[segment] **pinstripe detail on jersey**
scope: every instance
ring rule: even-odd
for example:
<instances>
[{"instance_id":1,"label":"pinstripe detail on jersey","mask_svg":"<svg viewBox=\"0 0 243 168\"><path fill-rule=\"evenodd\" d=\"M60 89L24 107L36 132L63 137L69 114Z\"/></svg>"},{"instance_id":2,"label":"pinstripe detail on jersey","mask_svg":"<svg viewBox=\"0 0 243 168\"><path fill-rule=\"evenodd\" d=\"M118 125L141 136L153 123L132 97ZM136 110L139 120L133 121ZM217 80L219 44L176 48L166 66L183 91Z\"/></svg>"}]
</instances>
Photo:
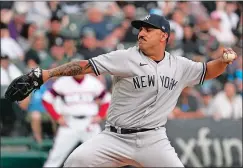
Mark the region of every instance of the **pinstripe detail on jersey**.
<instances>
[{"instance_id":1,"label":"pinstripe detail on jersey","mask_svg":"<svg viewBox=\"0 0 243 168\"><path fill-rule=\"evenodd\" d=\"M207 68L206 63L203 63L203 72L201 77L200 80L199 84L201 84L202 85L205 79L206 73Z\"/></svg>"},{"instance_id":2,"label":"pinstripe detail on jersey","mask_svg":"<svg viewBox=\"0 0 243 168\"><path fill-rule=\"evenodd\" d=\"M96 65L95 64L95 63L92 59L92 58L88 60L93 69L93 70L98 77L100 74L98 69Z\"/></svg>"}]
</instances>

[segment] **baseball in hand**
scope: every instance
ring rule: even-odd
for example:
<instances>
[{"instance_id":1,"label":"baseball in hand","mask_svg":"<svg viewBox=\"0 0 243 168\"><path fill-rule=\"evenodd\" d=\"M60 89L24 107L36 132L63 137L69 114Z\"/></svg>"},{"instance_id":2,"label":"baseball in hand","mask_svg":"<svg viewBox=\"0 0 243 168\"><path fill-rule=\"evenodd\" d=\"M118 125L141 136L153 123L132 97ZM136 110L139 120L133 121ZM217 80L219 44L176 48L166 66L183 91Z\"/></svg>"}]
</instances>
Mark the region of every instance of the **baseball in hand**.
<instances>
[{"instance_id":1,"label":"baseball in hand","mask_svg":"<svg viewBox=\"0 0 243 168\"><path fill-rule=\"evenodd\" d=\"M233 61L236 57L237 56L233 53L224 53L223 56L225 60L229 61Z\"/></svg>"},{"instance_id":2,"label":"baseball in hand","mask_svg":"<svg viewBox=\"0 0 243 168\"><path fill-rule=\"evenodd\" d=\"M236 59L237 55L231 48L226 48L228 49L224 49L223 56L223 61L228 63L232 63L232 61L234 61Z\"/></svg>"}]
</instances>

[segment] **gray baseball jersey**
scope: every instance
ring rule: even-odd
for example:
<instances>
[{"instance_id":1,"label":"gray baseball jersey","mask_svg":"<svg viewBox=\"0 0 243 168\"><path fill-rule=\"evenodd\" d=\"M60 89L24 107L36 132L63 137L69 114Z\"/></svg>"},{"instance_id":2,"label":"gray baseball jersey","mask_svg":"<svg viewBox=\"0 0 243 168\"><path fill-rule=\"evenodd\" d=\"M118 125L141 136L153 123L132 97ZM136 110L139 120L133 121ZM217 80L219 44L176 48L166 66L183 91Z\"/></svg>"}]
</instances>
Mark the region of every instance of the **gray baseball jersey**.
<instances>
[{"instance_id":1,"label":"gray baseball jersey","mask_svg":"<svg viewBox=\"0 0 243 168\"><path fill-rule=\"evenodd\" d=\"M93 68L96 75L108 73L114 76L113 81L112 101L108 112L107 125L118 126L124 128L155 128L164 125L167 121L167 116L173 109L182 90L187 86L191 86L196 84L203 83L206 72L206 64L204 63L192 61L184 57L178 56L174 56L167 52L165 52L165 56L163 60L157 63L145 55L136 46L125 50L118 50L90 59L89 61Z\"/></svg>"}]
</instances>

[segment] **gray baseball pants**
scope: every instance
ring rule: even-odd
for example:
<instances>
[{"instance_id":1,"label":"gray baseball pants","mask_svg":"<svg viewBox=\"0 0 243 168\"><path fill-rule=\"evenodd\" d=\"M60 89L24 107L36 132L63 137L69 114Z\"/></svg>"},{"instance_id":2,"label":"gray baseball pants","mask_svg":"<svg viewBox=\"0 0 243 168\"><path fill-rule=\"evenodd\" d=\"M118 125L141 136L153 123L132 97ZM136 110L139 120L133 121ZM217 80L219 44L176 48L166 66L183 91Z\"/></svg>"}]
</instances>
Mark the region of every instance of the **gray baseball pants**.
<instances>
[{"instance_id":1,"label":"gray baseball pants","mask_svg":"<svg viewBox=\"0 0 243 168\"><path fill-rule=\"evenodd\" d=\"M165 128L161 127L160 129L143 132L134 133L130 134L120 134L109 131L109 128L107 128L99 134L88 140L81 145L72 152L65 162L64 167L120 167L124 166L129 165L137 167L184 167L167 137Z\"/></svg>"}]
</instances>

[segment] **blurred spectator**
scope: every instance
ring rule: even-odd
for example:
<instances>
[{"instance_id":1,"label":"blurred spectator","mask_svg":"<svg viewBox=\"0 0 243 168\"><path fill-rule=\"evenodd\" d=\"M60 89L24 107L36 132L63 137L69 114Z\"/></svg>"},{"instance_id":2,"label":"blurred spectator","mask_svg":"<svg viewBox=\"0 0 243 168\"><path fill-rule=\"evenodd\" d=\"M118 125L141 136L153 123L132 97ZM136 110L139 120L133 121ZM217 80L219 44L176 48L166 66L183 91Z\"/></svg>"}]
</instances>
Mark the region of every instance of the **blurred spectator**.
<instances>
[{"instance_id":1,"label":"blurred spectator","mask_svg":"<svg viewBox=\"0 0 243 168\"><path fill-rule=\"evenodd\" d=\"M229 47L235 44L236 42L236 40L231 30L232 29L226 28L228 27L223 27L222 22L222 17L218 11L213 11L215 12L212 12L210 16L211 16L211 20L210 22L212 26L209 31L210 34L216 37L219 42L224 45ZM229 24L228 22L227 24Z\"/></svg>"},{"instance_id":2,"label":"blurred spectator","mask_svg":"<svg viewBox=\"0 0 243 168\"><path fill-rule=\"evenodd\" d=\"M239 95L242 97L243 97L243 86L242 79L240 80L235 81L237 93Z\"/></svg>"},{"instance_id":3,"label":"blurred spectator","mask_svg":"<svg viewBox=\"0 0 243 168\"><path fill-rule=\"evenodd\" d=\"M16 78L22 75L23 74L14 64L10 62L8 55L2 54L1 55L1 87L2 85L7 86Z\"/></svg>"},{"instance_id":4,"label":"blurred spectator","mask_svg":"<svg viewBox=\"0 0 243 168\"><path fill-rule=\"evenodd\" d=\"M238 47L235 47L233 48L236 53L237 53L238 57L235 62L234 62L230 65L227 67L227 80L231 82L235 83L236 87L236 90L238 94L242 95L242 86L243 74L242 70L243 70L242 64L243 66L242 55L242 48Z\"/></svg>"},{"instance_id":5,"label":"blurred spectator","mask_svg":"<svg viewBox=\"0 0 243 168\"><path fill-rule=\"evenodd\" d=\"M13 5L14 2L12 1L1 1L0 10L5 9L11 9Z\"/></svg>"},{"instance_id":6,"label":"blurred spectator","mask_svg":"<svg viewBox=\"0 0 243 168\"><path fill-rule=\"evenodd\" d=\"M212 106L209 111L209 112L216 120L230 118L237 119L242 118L242 96L236 94L236 89L234 84L229 82L227 82L224 86L224 90L220 92L213 98L212 102Z\"/></svg>"},{"instance_id":7,"label":"blurred spectator","mask_svg":"<svg viewBox=\"0 0 243 168\"><path fill-rule=\"evenodd\" d=\"M95 37L95 32L90 29L86 29L81 36L81 46L79 47L79 51L78 51L86 60L97 56L105 53L105 50L97 46L97 41Z\"/></svg>"},{"instance_id":8,"label":"blurred spectator","mask_svg":"<svg viewBox=\"0 0 243 168\"><path fill-rule=\"evenodd\" d=\"M216 1L216 9L214 10L219 11L220 11L224 10L226 5L226 1Z\"/></svg>"},{"instance_id":9,"label":"blurred spectator","mask_svg":"<svg viewBox=\"0 0 243 168\"><path fill-rule=\"evenodd\" d=\"M212 94L210 90L208 89L206 90L202 90L201 92L201 96L202 98L200 110L202 111L205 116L211 117L211 115L209 109L211 108L213 95Z\"/></svg>"},{"instance_id":10,"label":"blurred spectator","mask_svg":"<svg viewBox=\"0 0 243 168\"><path fill-rule=\"evenodd\" d=\"M124 35L121 39L121 42L131 42L135 43L137 40L138 30L132 27L130 23L132 20L136 19L136 9L134 5L132 4L128 4L126 5L122 8L122 9L124 13L124 24L128 24L126 25L125 26L125 30Z\"/></svg>"},{"instance_id":11,"label":"blurred spectator","mask_svg":"<svg viewBox=\"0 0 243 168\"><path fill-rule=\"evenodd\" d=\"M150 14L163 15L163 12L158 8L152 8L149 12Z\"/></svg>"},{"instance_id":12,"label":"blurred spectator","mask_svg":"<svg viewBox=\"0 0 243 168\"><path fill-rule=\"evenodd\" d=\"M177 40L176 37L176 33L174 29L171 29L170 36L168 42L168 44L166 46L166 51L170 52L173 55L183 56L184 54L184 52L182 46L182 42L181 40Z\"/></svg>"},{"instance_id":13,"label":"blurred spectator","mask_svg":"<svg viewBox=\"0 0 243 168\"><path fill-rule=\"evenodd\" d=\"M232 29L234 30L232 30L235 36L238 37L239 37L238 42L240 42L239 45L241 45L242 48L242 42L243 36L242 38L242 33L243 29L242 31L243 23L243 17L242 12L239 19L239 20L235 28ZM243 12L243 9L242 10Z\"/></svg>"},{"instance_id":14,"label":"blurred spectator","mask_svg":"<svg viewBox=\"0 0 243 168\"><path fill-rule=\"evenodd\" d=\"M46 113L46 110L44 106L43 105L42 100L43 94L51 87L48 85L51 85L52 81L48 81L48 82L41 86L40 89L37 90L30 95L29 105L27 110L29 113L28 117L30 120L31 127L34 139L39 143L42 143L43 139L42 124L43 121L47 121L51 120L51 119L48 113ZM53 127L52 125L53 131L54 132L55 130L55 126L53 121Z\"/></svg>"},{"instance_id":15,"label":"blurred spectator","mask_svg":"<svg viewBox=\"0 0 243 168\"><path fill-rule=\"evenodd\" d=\"M205 7L202 3L202 1L191 1L190 4L190 9L192 9L188 12L194 17L195 24L198 24L200 21L205 20L209 17L209 15L206 8ZM213 3L212 1L209 3ZM196 9L198 10L195 10Z\"/></svg>"},{"instance_id":16,"label":"blurred spectator","mask_svg":"<svg viewBox=\"0 0 243 168\"><path fill-rule=\"evenodd\" d=\"M54 44L57 39L62 38L61 35L61 20L60 18L56 16L52 16L52 18L50 20L50 29L47 33L46 35L49 43L48 44L48 49L50 49L50 47Z\"/></svg>"},{"instance_id":17,"label":"blurred spectator","mask_svg":"<svg viewBox=\"0 0 243 168\"><path fill-rule=\"evenodd\" d=\"M199 92L201 89L205 92L209 92L210 93L214 96L220 91L223 89L223 83L219 81L216 77L216 79L209 80L205 80L203 84L204 85L199 86L200 90L199 88Z\"/></svg>"},{"instance_id":18,"label":"blurred spectator","mask_svg":"<svg viewBox=\"0 0 243 168\"><path fill-rule=\"evenodd\" d=\"M209 37L208 41L203 41L201 44L205 42L206 42L205 50L205 54L206 53L208 57L207 60L210 61L214 59L216 59L220 57L223 51L224 46L217 41L217 39L212 36L207 36Z\"/></svg>"},{"instance_id":19,"label":"blurred spectator","mask_svg":"<svg viewBox=\"0 0 243 168\"><path fill-rule=\"evenodd\" d=\"M13 12L13 16L9 23L8 22L8 27L10 34L10 38L11 36L14 40L18 40L16 39L18 38L24 24L25 24L26 20L26 14L28 10L28 6L20 6L16 4L20 2L15 2L14 5L13 10L14 8Z\"/></svg>"},{"instance_id":20,"label":"blurred spectator","mask_svg":"<svg viewBox=\"0 0 243 168\"><path fill-rule=\"evenodd\" d=\"M211 26L209 20L207 19L202 19L196 22L198 23L195 25L196 29L195 28L197 35L201 35L198 33L203 33L204 36L201 37L203 37L207 35L208 36L210 36L210 34L208 33Z\"/></svg>"},{"instance_id":21,"label":"blurred spectator","mask_svg":"<svg viewBox=\"0 0 243 168\"><path fill-rule=\"evenodd\" d=\"M96 35L96 38L99 40L104 40L107 36L111 34L114 29L115 24L114 26L110 21L111 20L106 19L103 12L99 9L94 7L92 7L88 9L87 13L88 19L88 23L82 27L80 32L82 33L84 29L89 28L93 29Z\"/></svg>"},{"instance_id":22,"label":"blurred spectator","mask_svg":"<svg viewBox=\"0 0 243 168\"><path fill-rule=\"evenodd\" d=\"M193 7L192 2L186 1L181 1L177 2L177 8L181 10L185 16L186 17L182 20L184 20L184 24L185 24L189 25L193 27L196 22L196 19L194 15L192 14L195 14L191 11L193 11Z\"/></svg>"},{"instance_id":23,"label":"blurred spectator","mask_svg":"<svg viewBox=\"0 0 243 168\"><path fill-rule=\"evenodd\" d=\"M63 38L56 38L55 43L51 46L50 50L50 54L51 56L45 58L41 63L41 67L44 69L53 68L59 65L61 65L68 62L69 61L66 55L65 56L65 52L63 44L64 43Z\"/></svg>"},{"instance_id":24,"label":"blurred spectator","mask_svg":"<svg viewBox=\"0 0 243 168\"><path fill-rule=\"evenodd\" d=\"M1 13L0 14L1 18L1 22L6 23L4 24L8 24L12 18L13 16L13 11L10 9L6 8L2 8L0 11ZM0 7L2 5L1 3Z\"/></svg>"},{"instance_id":25,"label":"blurred spectator","mask_svg":"<svg viewBox=\"0 0 243 168\"><path fill-rule=\"evenodd\" d=\"M237 9L237 2L235 1L227 1L224 7L224 10L222 10L218 11L219 15L221 16L222 22L222 27L227 28L230 30L235 29L237 26L238 21L239 23L239 16L235 13Z\"/></svg>"},{"instance_id":26,"label":"blurred spectator","mask_svg":"<svg viewBox=\"0 0 243 168\"><path fill-rule=\"evenodd\" d=\"M242 51L237 51L239 52L236 52L238 56L238 57L235 62L228 66L227 69L227 78L228 80L234 82L232 81L239 80L237 81L242 81L243 76L242 73L242 68L243 70L242 63L243 65L242 56ZM237 49L236 46L235 49Z\"/></svg>"},{"instance_id":27,"label":"blurred spectator","mask_svg":"<svg viewBox=\"0 0 243 168\"><path fill-rule=\"evenodd\" d=\"M190 119L203 118L204 116L203 112L200 110L200 106L199 101L191 92L192 92L190 87L185 87L187 88L184 88L179 98L176 106L175 109L174 109L171 117L175 118L186 119Z\"/></svg>"},{"instance_id":28,"label":"blurred spectator","mask_svg":"<svg viewBox=\"0 0 243 168\"><path fill-rule=\"evenodd\" d=\"M167 16L170 15L174 10L176 6L177 2L173 1L174 2L170 1L158 1L157 4L158 2L158 7L161 9L162 15L169 17Z\"/></svg>"},{"instance_id":29,"label":"blurred spectator","mask_svg":"<svg viewBox=\"0 0 243 168\"><path fill-rule=\"evenodd\" d=\"M9 59L14 60L23 60L24 56L24 54L23 50L15 40L10 37L9 31L6 24L5 24L1 22L0 24L1 34L1 53L5 54L9 56Z\"/></svg>"},{"instance_id":30,"label":"blurred spectator","mask_svg":"<svg viewBox=\"0 0 243 168\"><path fill-rule=\"evenodd\" d=\"M87 11L88 23L81 27L80 33L82 34L87 28L90 29L91 29L95 32L97 41L97 45L109 51L114 49L122 36L122 29L119 29L119 27L123 27L121 25L113 23L110 17L105 17L104 13L98 8L94 7L90 7Z\"/></svg>"},{"instance_id":31,"label":"blurred spectator","mask_svg":"<svg viewBox=\"0 0 243 168\"><path fill-rule=\"evenodd\" d=\"M210 13L216 10L216 2L212 1L201 1L201 3L206 9L208 14L209 13Z\"/></svg>"},{"instance_id":32,"label":"blurred spectator","mask_svg":"<svg viewBox=\"0 0 243 168\"><path fill-rule=\"evenodd\" d=\"M27 66L27 71L40 65L42 61L43 61L49 57L50 57L48 53L47 53L45 49L46 49L46 40L44 32L38 31L33 35L33 38L31 40L31 47L27 52L24 59L25 63Z\"/></svg>"},{"instance_id":33,"label":"blurred spectator","mask_svg":"<svg viewBox=\"0 0 243 168\"><path fill-rule=\"evenodd\" d=\"M120 15L121 10L120 9L116 2L111 1L109 2L101 2L103 3L97 2L86 2L89 3L85 5L87 6L92 7L98 8L97 9L101 10L102 14L103 12L105 16L116 16Z\"/></svg>"},{"instance_id":34,"label":"blurred spectator","mask_svg":"<svg viewBox=\"0 0 243 168\"><path fill-rule=\"evenodd\" d=\"M175 39L178 40L182 40L183 38L183 26L185 23L185 14L179 9L175 9L172 14L172 17L170 21L171 29L174 29L175 31L175 36L176 34Z\"/></svg>"},{"instance_id":35,"label":"blurred spectator","mask_svg":"<svg viewBox=\"0 0 243 168\"><path fill-rule=\"evenodd\" d=\"M76 42L77 44L77 39L75 37L67 36L63 36L64 40L64 45L63 43L65 53L69 60L70 59L75 58L84 59L82 55L77 51Z\"/></svg>"},{"instance_id":36,"label":"blurred spectator","mask_svg":"<svg viewBox=\"0 0 243 168\"><path fill-rule=\"evenodd\" d=\"M116 3L118 6L118 7L122 9L123 7L129 4L133 4L134 6L134 2L130 1L116 1Z\"/></svg>"},{"instance_id":37,"label":"blurred spectator","mask_svg":"<svg viewBox=\"0 0 243 168\"><path fill-rule=\"evenodd\" d=\"M142 8L146 10L148 13L151 9L156 8L158 7L158 5L157 1L134 1L134 4L136 8Z\"/></svg>"},{"instance_id":38,"label":"blurred spectator","mask_svg":"<svg viewBox=\"0 0 243 168\"><path fill-rule=\"evenodd\" d=\"M31 2L28 2L26 3L31 5L30 9L29 9L27 14L26 19L28 22L33 22L37 24L38 29L43 30L43 31L47 29L48 25L48 22L51 17L52 17L52 13L46 1L35 1Z\"/></svg>"},{"instance_id":39,"label":"blurred spectator","mask_svg":"<svg viewBox=\"0 0 243 168\"><path fill-rule=\"evenodd\" d=\"M46 2L48 6L51 13L52 18L53 16L57 16L58 18L62 18L65 14L61 7L60 2L55 0L56 1L50 1Z\"/></svg>"},{"instance_id":40,"label":"blurred spectator","mask_svg":"<svg viewBox=\"0 0 243 168\"><path fill-rule=\"evenodd\" d=\"M223 47L214 36L209 33L210 27L211 29L211 25L209 21L209 20L206 19L199 22L198 22L194 30L195 30L198 41L199 47L199 51L202 55L206 56L206 61L210 61L210 60L218 58L222 53L222 49Z\"/></svg>"},{"instance_id":41,"label":"blurred spectator","mask_svg":"<svg viewBox=\"0 0 243 168\"><path fill-rule=\"evenodd\" d=\"M242 55L238 57L237 66L235 73L235 81L237 88L237 92L241 94L242 96L242 86L243 74L242 70L243 72L243 66L242 68L243 64L242 66L243 62L242 59Z\"/></svg>"},{"instance_id":42,"label":"blurred spectator","mask_svg":"<svg viewBox=\"0 0 243 168\"><path fill-rule=\"evenodd\" d=\"M182 41L182 45L184 53L183 56L188 58L191 59L196 55L196 52L197 54L199 50L199 46L196 34L193 29L194 28L189 25L184 25L183 30L184 28L184 36Z\"/></svg>"},{"instance_id":43,"label":"blurred spectator","mask_svg":"<svg viewBox=\"0 0 243 168\"><path fill-rule=\"evenodd\" d=\"M70 15L71 14L83 14L82 11L83 13L83 9L84 7L82 6L88 2L82 1L60 1L60 6L61 4L62 9L64 12L65 13Z\"/></svg>"},{"instance_id":44,"label":"blurred spectator","mask_svg":"<svg viewBox=\"0 0 243 168\"><path fill-rule=\"evenodd\" d=\"M22 27L20 34L17 39L17 41L21 47L24 51L25 52L26 52L30 49L31 45L31 40L33 36L33 35L36 31L37 30L37 26L33 23L25 23Z\"/></svg>"}]
</instances>

